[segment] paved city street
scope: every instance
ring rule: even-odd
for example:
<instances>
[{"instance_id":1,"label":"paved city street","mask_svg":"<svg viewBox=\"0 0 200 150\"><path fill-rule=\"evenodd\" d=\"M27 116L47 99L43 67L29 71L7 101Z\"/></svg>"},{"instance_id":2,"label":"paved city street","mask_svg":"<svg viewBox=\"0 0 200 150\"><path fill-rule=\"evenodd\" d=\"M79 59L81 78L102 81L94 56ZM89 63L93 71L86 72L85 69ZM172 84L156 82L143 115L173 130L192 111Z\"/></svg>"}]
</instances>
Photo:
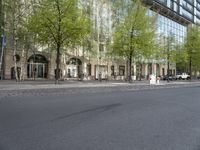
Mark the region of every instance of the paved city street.
<instances>
[{"instance_id":1,"label":"paved city street","mask_svg":"<svg viewBox=\"0 0 200 150\"><path fill-rule=\"evenodd\" d=\"M130 84L112 82L106 83L80 83L66 82L69 84L60 83L60 85L51 85L59 87L50 87L49 82L43 83L32 84L24 82L19 85L10 83L6 81L0 83L0 150L93 150L185 150L200 150L200 91L200 84L197 82L178 83L174 82L158 85L149 85L148 82L142 82L129 85ZM12 89L13 86L18 89ZM42 88L35 89L40 86Z\"/></svg>"},{"instance_id":2,"label":"paved city street","mask_svg":"<svg viewBox=\"0 0 200 150\"><path fill-rule=\"evenodd\" d=\"M200 24L200 0L86 0L7 0L0 0L0 126L0 150L200 150Z\"/></svg>"}]
</instances>

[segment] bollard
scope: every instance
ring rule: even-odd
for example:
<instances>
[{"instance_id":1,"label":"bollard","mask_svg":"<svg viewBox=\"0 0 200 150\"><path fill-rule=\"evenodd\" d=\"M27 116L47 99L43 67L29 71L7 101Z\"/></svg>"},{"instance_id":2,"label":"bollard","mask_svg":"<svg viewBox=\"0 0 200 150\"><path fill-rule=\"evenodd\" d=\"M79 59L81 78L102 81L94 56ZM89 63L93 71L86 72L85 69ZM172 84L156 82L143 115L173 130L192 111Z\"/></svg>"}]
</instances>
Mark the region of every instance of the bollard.
<instances>
[{"instance_id":1,"label":"bollard","mask_svg":"<svg viewBox=\"0 0 200 150\"><path fill-rule=\"evenodd\" d=\"M152 74L149 76L150 84L156 84L156 76L153 74Z\"/></svg>"},{"instance_id":2,"label":"bollard","mask_svg":"<svg viewBox=\"0 0 200 150\"><path fill-rule=\"evenodd\" d=\"M160 84L160 77L157 77L157 84Z\"/></svg>"}]
</instances>

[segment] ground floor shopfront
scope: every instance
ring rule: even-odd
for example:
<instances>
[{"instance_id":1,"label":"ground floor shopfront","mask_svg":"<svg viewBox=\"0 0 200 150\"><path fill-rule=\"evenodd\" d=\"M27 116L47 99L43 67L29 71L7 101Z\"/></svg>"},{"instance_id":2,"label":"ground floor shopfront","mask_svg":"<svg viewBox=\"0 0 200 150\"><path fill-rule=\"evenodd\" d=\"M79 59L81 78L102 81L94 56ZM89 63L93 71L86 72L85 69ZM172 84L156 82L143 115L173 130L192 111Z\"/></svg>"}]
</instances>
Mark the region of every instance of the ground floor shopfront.
<instances>
[{"instance_id":1,"label":"ground floor shopfront","mask_svg":"<svg viewBox=\"0 0 200 150\"><path fill-rule=\"evenodd\" d=\"M127 80L127 67L125 61L105 61L101 63L97 62L95 58L89 60L83 57L68 56L66 59L61 59L60 72L60 79L67 80L74 79L95 80L99 79L112 80ZM33 80L34 79L55 79L55 73L56 65L54 57L48 55L44 53L38 53L34 54L29 54L26 60L20 59L16 65L19 76L26 80L27 79ZM148 79L149 75L154 74L157 76L163 76L167 74L167 67L166 63L155 63L149 62L144 63L140 63L132 64L132 80ZM15 79L15 66L12 57L5 59L7 60L5 63L4 79ZM170 64L169 70L170 74L176 74L176 65Z\"/></svg>"}]
</instances>

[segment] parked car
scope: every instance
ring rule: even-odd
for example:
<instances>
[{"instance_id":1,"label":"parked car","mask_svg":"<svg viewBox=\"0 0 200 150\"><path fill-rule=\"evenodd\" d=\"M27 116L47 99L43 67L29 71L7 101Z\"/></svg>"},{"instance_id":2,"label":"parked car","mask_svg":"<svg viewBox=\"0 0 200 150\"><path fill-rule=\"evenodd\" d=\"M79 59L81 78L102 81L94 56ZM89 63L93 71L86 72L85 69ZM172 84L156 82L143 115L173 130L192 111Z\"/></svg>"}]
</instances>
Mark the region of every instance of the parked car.
<instances>
[{"instance_id":1,"label":"parked car","mask_svg":"<svg viewBox=\"0 0 200 150\"><path fill-rule=\"evenodd\" d=\"M189 80L190 79L190 75L187 73L179 73L181 74L177 74L176 77L177 79L181 80L185 80L185 79Z\"/></svg>"},{"instance_id":2,"label":"parked car","mask_svg":"<svg viewBox=\"0 0 200 150\"><path fill-rule=\"evenodd\" d=\"M164 80L172 80L170 81L174 80L177 80L176 76L172 75L168 75L170 76L166 75L161 78Z\"/></svg>"}]
</instances>

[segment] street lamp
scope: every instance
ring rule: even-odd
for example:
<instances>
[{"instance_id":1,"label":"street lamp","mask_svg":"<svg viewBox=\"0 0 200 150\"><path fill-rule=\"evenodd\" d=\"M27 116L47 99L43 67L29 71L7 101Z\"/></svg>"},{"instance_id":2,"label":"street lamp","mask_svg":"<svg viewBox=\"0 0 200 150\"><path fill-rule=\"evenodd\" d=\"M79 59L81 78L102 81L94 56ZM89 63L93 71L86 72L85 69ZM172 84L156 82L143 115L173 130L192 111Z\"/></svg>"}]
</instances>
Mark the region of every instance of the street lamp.
<instances>
[{"instance_id":1,"label":"street lamp","mask_svg":"<svg viewBox=\"0 0 200 150\"><path fill-rule=\"evenodd\" d=\"M4 48L6 47L6 43L5 28L5 22L4 24L5 20L5 19L4 5L6 5L3 3L6 3L2 0L0 0L0 28L1 26L0 30L1 42L0 40L1 45L0 43L1 47L0 48L1 48L0 53L0 80L4 79L3 78L3 60Z\"/></svg>"},{"instance_id":2,"label":"street lamp","mask_svg":"<svg viewBox=\"0 0 200 150\"><path fill-rule=\"evenodd\" d=\"M3 77L3 61L4 49L6 46L6 36L4 35L2 35L1 40L2 38L1 45L1 50L0 63L0 73L1 71L0 77L2 78L0 78L2 81Z\"/></svg>"}]
</instances>

